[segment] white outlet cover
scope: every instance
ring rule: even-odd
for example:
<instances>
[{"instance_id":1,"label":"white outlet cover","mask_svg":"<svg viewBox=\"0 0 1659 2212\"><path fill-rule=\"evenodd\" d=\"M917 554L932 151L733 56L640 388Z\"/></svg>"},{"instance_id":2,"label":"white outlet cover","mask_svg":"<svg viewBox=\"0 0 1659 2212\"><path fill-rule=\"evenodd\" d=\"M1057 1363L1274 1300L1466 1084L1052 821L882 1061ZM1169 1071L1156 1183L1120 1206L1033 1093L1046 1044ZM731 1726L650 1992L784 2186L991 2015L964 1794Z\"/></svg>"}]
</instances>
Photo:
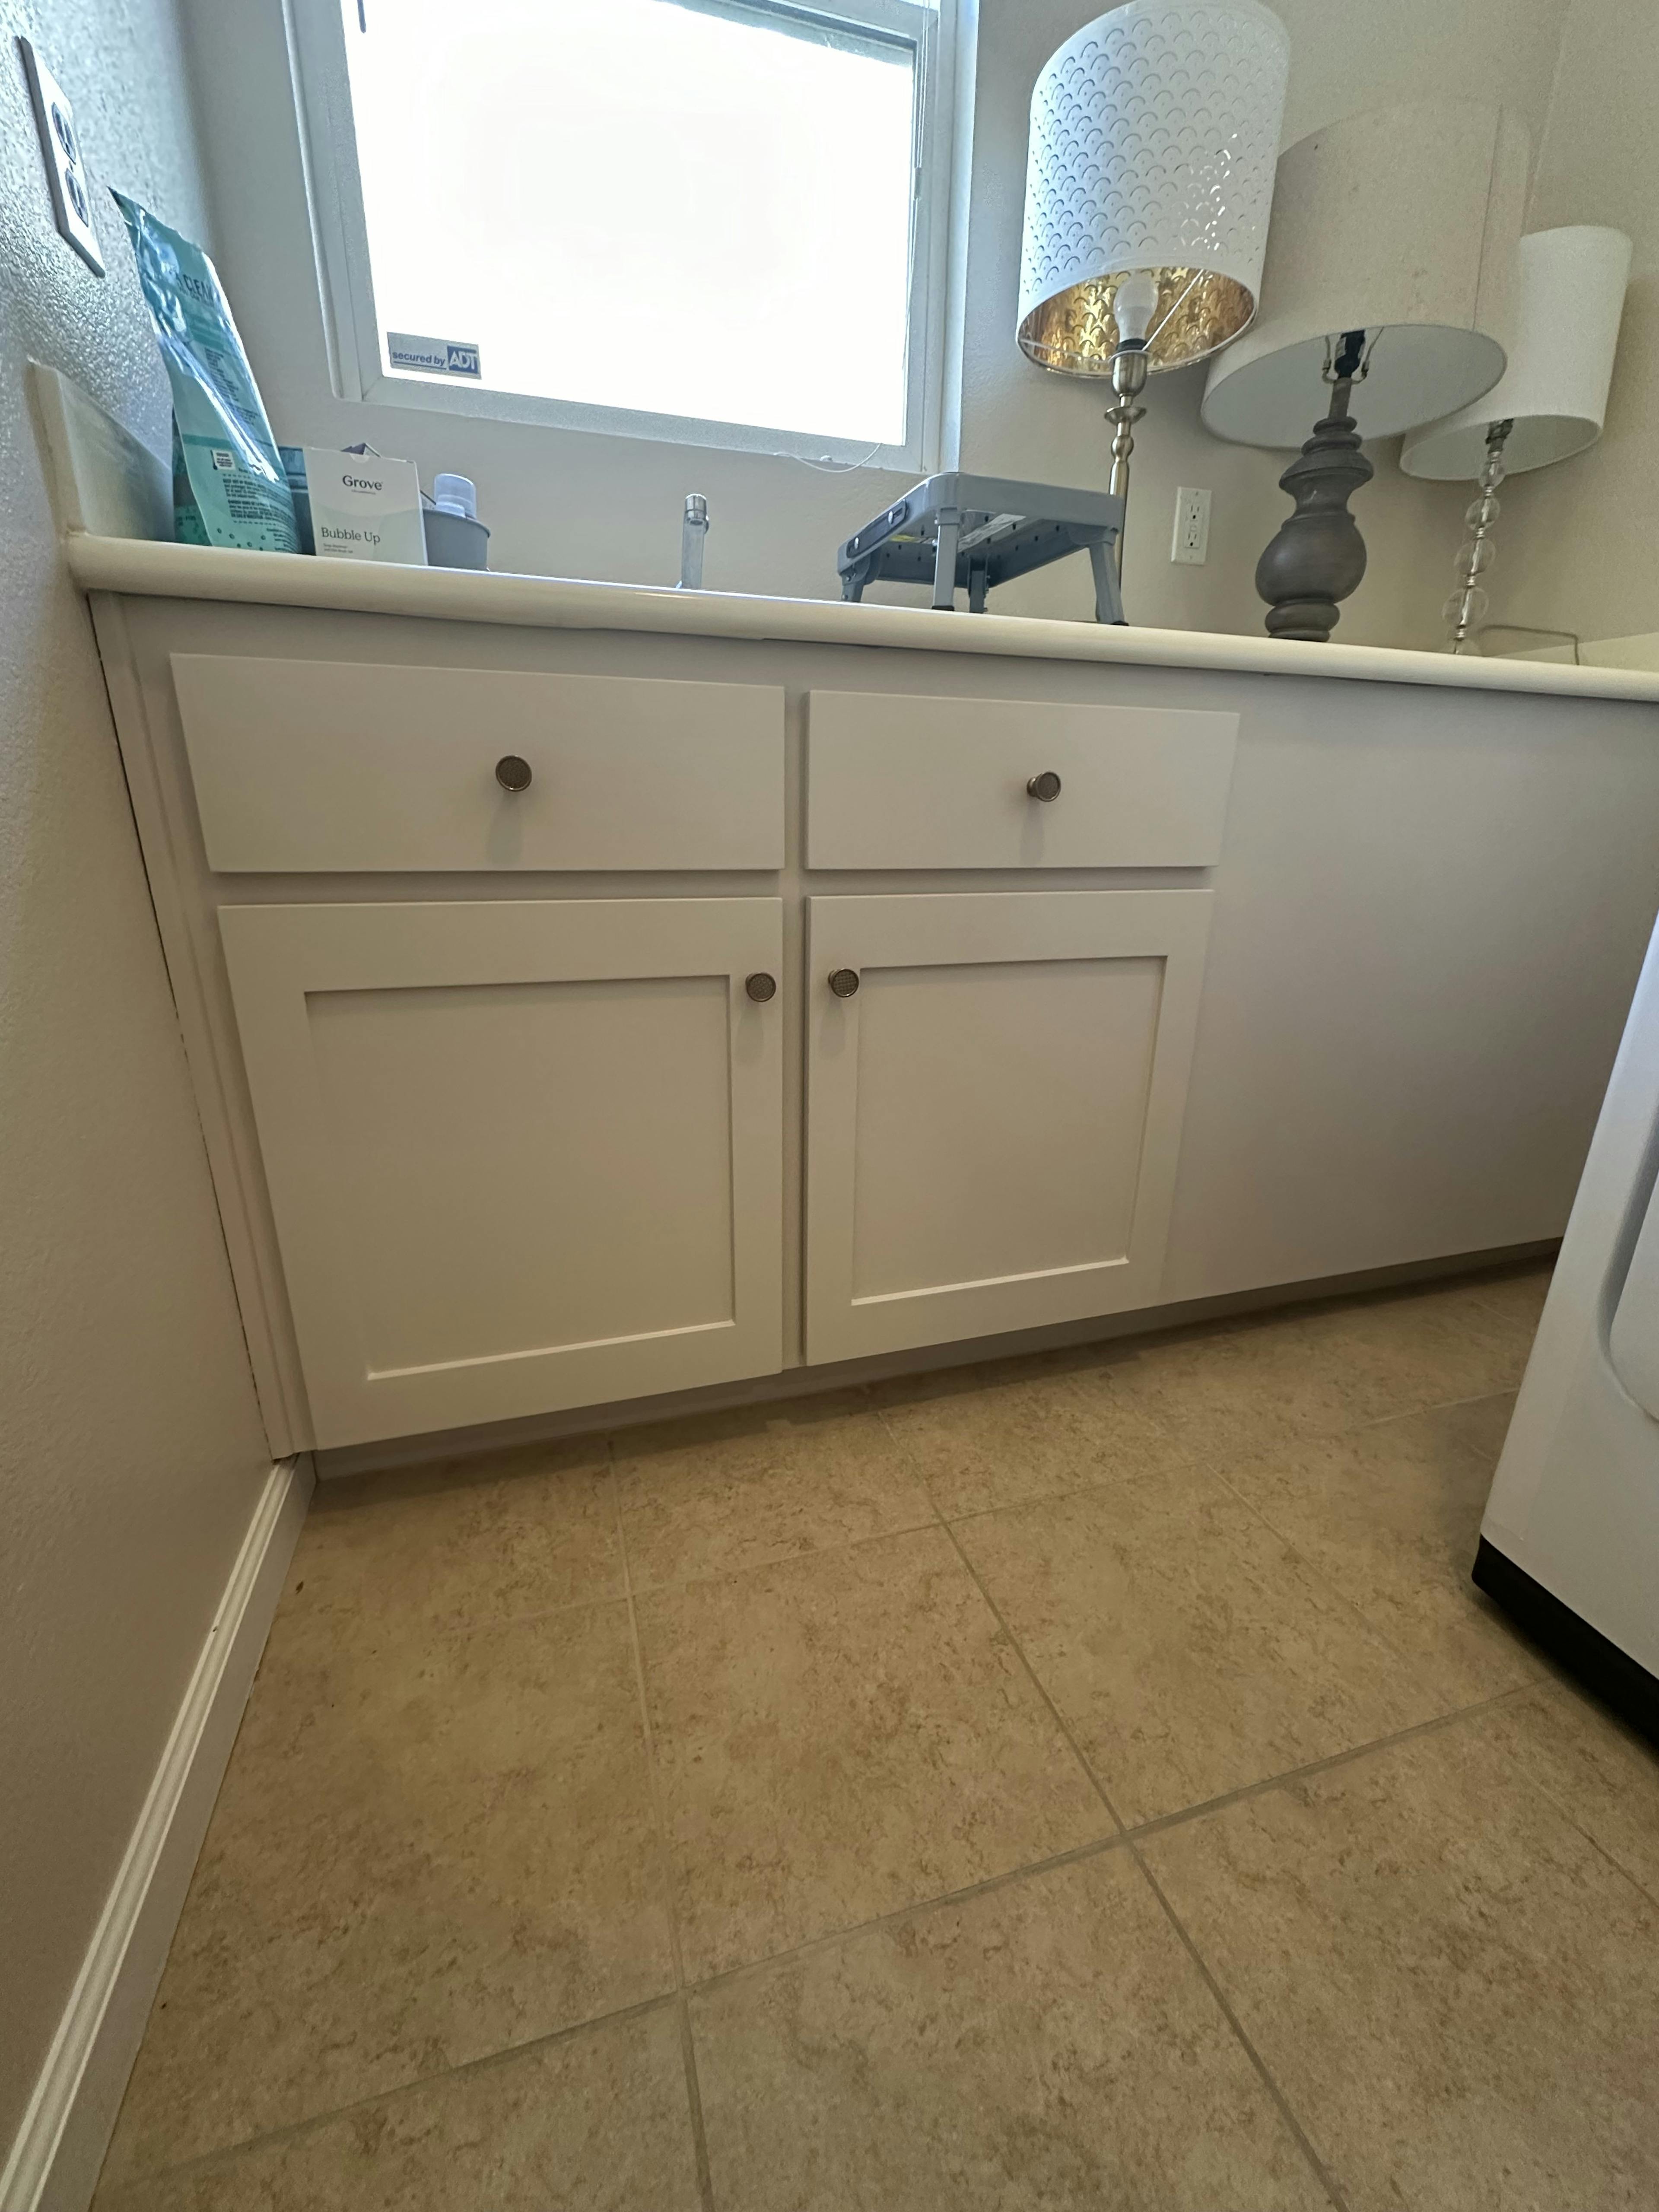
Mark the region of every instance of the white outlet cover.
<instances>
[{"instance_id":1,"label":"white outlet cover","mask_svg":"<svg viewBox=\"0 0 1659 2212\"><path fill-rule=\"evenodd\" d=\"M1210 522L1211 493L1207 489L1180 487L1177 491L1170 559L1178 564L1203 565L1206 560Z\"/></svg>"},{"instance_id":2,"label":"white outlet cover","mask_svg":"<svg viewBox=\"0 0 1659 2212\"><path fill-rule=\"evenodd\" d=\"M97 276L103 276L105 269L92 217L92 187L84 165L70 101L27 37L19 36L18 44L23 57L58 231Z\"/></svg>"}]
</instances>

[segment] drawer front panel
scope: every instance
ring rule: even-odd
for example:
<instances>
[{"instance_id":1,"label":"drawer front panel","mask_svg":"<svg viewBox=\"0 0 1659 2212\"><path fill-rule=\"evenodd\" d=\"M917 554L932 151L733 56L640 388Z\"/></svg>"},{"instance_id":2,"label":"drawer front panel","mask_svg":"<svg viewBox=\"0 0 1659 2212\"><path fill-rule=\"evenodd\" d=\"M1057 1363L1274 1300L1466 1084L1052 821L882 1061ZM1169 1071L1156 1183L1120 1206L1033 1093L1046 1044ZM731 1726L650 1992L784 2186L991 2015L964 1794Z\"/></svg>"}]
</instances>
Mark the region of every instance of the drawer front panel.
<instances>
[{"instance_id":1,"label":"drawer front panel","mask_svg":"<svg viewBox=\"0 0 1659 2212\"><path fill-rule=\"evenodd\" d=\"M783 860L783 693L778 687L419 666L175 654L173 672L210 866L217 872L775 870ZM504 759L528 764L528 786L509 790L496 775Z\"/></svg>"},{"instance_id":2,"label":"drawer front panel","mask_svg":"<svg viewBox=\"0 0 1659 2212\"><path fill-rule=\"evenodd\" d=\"M1218 860L1237 739L1237 715L1218 712L817 691L809 695L807 864L817 869L1208 866ZM1059 793L1045 803L1027 787L1042 776L1058 777Z\"/></svg>"}]
</instances>

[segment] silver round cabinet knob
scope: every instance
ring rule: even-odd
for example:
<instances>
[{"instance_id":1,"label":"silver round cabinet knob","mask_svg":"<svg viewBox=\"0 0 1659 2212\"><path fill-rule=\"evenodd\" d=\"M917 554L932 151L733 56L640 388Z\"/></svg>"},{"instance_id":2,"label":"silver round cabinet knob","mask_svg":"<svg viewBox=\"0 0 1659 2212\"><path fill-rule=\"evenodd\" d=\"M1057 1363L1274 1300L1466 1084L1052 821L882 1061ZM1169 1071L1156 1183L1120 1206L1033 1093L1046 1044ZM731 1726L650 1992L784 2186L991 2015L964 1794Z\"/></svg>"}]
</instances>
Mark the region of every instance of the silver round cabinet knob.
<instances>
[{"instance_id":1,"label":"silver round cabinet knob","mask_svg":"<svg viewBox=\"0 0 1659 2212\"><path fill-rule=\"evenodd\" d=\"M1053 802L1060 793L1062 787L1060 776L1054 771L1043 771L1031 776L1027 781L1026 789L1030 796L1042 803Z\"/></svg>"},{"instance_id":2,"label":"silver round cabinet knob","mask_svg":"<svg viewBox=\"0 0 1659 2212\"><path fill-rule=\"evenodd\" d=\"M860 989L860 979L858 971L847 968L842 968L831 972L828 979L830 990L840 999L851 999Z\"/></svg>"},{"instance_id":3,"label":"silver round cabinet knob","mask_svg":"<svg viewBox=\"0 0 1659 2212\"><path fill-rule=\"evenodd\" d=\"M776 994L777 986L775 978L766 972L757 972L747 975L744 988L750 1000L758 1004L769 1003Z\"/></svg>"},{"instance_id":4,"label":"silver round cabinet knob","mask_svg":"<svg viewBox=\"0 0 1659 2212\"><path fill-rule=\"evenodd\" d=\"M530 786L533 775L529 763L520 757L510 754L499 759L494 770L495 780L502 789L512 793L520 793Z\"/></svg>"}]
</instances>

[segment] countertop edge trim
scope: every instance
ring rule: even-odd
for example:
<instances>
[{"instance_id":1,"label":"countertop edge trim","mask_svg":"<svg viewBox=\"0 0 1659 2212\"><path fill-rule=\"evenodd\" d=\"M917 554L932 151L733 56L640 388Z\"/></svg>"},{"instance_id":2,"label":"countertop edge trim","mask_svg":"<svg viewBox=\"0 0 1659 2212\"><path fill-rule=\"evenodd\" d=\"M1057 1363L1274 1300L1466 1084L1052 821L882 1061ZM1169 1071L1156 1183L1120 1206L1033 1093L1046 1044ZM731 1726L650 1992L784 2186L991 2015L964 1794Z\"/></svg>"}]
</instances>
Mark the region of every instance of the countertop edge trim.
<instances>
[{"instance_id":1,"label":"countertop edge trim","mask_svg":"<svg viewBox=\"0 0 1659 2212\"><path fill-rule=\"evenodd\" d=\"M1519 662L1332 642L1322 647L1220 633L1115 628L1030 617L975 616L914 608L711 592L683 593L672 588L358 562L66 532L64 543L70 572L82 590L556 629L599 629L1065 660L1095 664L1376 682L1659 703L1659 672Z\"/></svg>"}]
</instances>

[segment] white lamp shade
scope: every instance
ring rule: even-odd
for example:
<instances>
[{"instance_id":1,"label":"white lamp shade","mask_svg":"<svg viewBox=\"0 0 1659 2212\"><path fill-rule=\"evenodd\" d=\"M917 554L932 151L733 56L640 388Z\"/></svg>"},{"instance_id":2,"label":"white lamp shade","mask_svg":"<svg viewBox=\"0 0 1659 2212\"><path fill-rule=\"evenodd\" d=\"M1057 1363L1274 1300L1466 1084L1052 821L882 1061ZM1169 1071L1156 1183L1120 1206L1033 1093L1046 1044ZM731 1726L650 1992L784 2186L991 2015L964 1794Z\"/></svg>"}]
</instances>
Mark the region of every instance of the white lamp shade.
<instances>
[{"instance_id":1,"label":"white lamp shade","mask_svg":"<svg viewBox=\"0 0 1659 2212\"><path fill-rule=\"evenodd\" d=\"M1018 343L1033 361L1067 374L1106 376L1118 338L1111 302L1123 276L1146 270L1159 286L1147 356L1151 368L1173 368L1203 357L1243 330L1255 312L1290 58L1289 38L1278 17L1255 0L1129 0L1068 39L1042 70L1033 94L1018 317Z\"/></svg>"},{"instance_id":2,"label":"white lamp shade","mask_svg":"<svg viewBox=\"0 0 1659 2212\"><path fill-rule=\"evenodd\" d=\"M1207 428L1227 440L1278 447L1301 446L1326 408L1329 391L1321 379L1328 338L1362 328L1376 341L1365 380L1353 386L1352 410L1363 437L1389 436L1455 410L1491 389L1504 370L1510 289L1527 181L1528 141L1524 126L1507 112L1481 102L1419 102L1353 115L1301 139L1279 157L1260 313L1249 332L1212 366L1200 413Z\"/></svg>"},{"instance_id":3,"label":"white lamp shade","mask_svg":"<svg viewBox=\"0 0 1659 2212\"><path fill-rule=\"evenodd\" d=\"M1487 428L1494 422L1513 421L1503 454L1506 473L1519 473L1566 458L1593 443L1601 432L1632 258L1632 240L1616 228L1573 226L1531 234L1519 241L1513 330L1505 374L1475 405L1430 425L1407 440L1400 461L1404 471L1416 477L1447 480L1479 477L1486 457Z\"/></svg>"}]
</instances>

